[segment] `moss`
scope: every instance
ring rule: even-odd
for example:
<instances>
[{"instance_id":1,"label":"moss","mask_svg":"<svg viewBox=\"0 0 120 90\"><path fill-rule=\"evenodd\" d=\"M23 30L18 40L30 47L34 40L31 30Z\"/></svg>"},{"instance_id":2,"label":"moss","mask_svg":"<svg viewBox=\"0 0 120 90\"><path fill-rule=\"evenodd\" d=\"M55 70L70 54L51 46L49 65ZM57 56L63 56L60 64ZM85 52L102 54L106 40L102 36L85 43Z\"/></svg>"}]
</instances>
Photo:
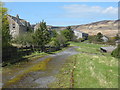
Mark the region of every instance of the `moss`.
<instances>
[{"instance_id":1,"label":"moss","mask_svg":"<svg viewBox=\"0 0 120 90\"><path fill-rule=\"evenodd\" d=\"M26 70L25 70L20 74L16 76L10 80L6 83L5 84L3 87L4 88L8 87L13 84L14 84L19 81L28 74L28 73L37 71L42 70L46 70L48 62L51 60L52 60L52 58L49 58L45 59L45 60L38 63L34 65Z\"/></svg>"}]
</instances>

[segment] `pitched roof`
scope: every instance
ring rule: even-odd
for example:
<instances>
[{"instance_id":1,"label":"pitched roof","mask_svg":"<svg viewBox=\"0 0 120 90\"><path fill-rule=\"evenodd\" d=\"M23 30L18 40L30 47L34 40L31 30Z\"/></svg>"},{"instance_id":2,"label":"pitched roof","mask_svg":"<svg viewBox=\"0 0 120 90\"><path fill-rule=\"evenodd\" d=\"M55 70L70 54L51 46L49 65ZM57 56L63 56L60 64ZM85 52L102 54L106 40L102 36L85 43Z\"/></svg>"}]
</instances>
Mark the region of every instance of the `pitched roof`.
<instances>
[{"instance_id":1,"label":"pitched roof","mask_svg":"<svg viewBox=\"0 0 120 90\"><path fill-rule=\"evenodd\" d=\"M24 25L23 26L27 25L28 22L23 19L20 19L16 17L9 15L7 16L9 16L17 23L20 25Z\"/></svg>"}]
</instances>

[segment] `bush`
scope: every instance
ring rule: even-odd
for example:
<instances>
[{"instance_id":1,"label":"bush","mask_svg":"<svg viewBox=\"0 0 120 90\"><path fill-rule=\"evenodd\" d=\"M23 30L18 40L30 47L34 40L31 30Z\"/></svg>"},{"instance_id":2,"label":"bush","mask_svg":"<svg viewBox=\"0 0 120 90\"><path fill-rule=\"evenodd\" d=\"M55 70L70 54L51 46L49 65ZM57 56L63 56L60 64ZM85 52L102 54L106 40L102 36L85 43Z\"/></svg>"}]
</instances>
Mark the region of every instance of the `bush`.
<instances>
[{"instance_id":1,"label":"bush","mask_svg":"<svg viewBox=\"0 0 120 90\"><path fill-rule=\"evenodd\" d=\"M33 44L33 40L32 35L34 34L30 33L27 33L20 35L12 40L13 43L19 44L23 46L26 45L24 46L28 46L29 44L29 46Z\"/></svg>"},{"instance_id":2,"label":"bush","mask_svg":"<svg viewBox=\"0 0 120 90\"><path fill-rule=\"evenodd\" d=\"M117 48L111 53L112 56L116 58L120 58L120 43Z\"/></svg>"},{"instance_id":3,"label":"bush","mask_svg":"<svg viewBox=\"0 0 120 90\"><path fill-rule=\"evenodd\" d=\"M56 38L57 41L60 46L62 47L67 44L67 39L63 36L60 34L58 34Z\"/></svg>"},{"instance_id":4,"label":"bush","mask_svg":"<svg viewBox=\"0 0 120 90\"><path fill-rule=\"evenodd\" d=\"M62 31L61 32L62 36L63 36L68 40L66 41L71 41L73 39L74 35L74 33L70 26L67 27L67 28Z\"/></svg>"},{"instance_id":5,"label":"bush","mask_svg":"<svg viewBox=\"0 0 120 90\"><path fill-rule=\"evenodd\" d=\"M46 22L42 21L42 23L41 21L37 30L36 28L34 35L33 34L33 39L34 45L39 47L40 49L40 51L44 51L45 47L45 45L49 43L51 38L49 30L47 28Z\"/></svg>"},{"instance_id":6,"label":"bush","mask_svg":"<svg viewBox=\"0 0 120 90\"><path fill-rule=\"evenodd\" d=\"M58 42L57 38L51 38L51 42L50 42L46 45L53 47L60 47L59 40Z\"/></svg>"},{"instance_id":7,"label":"bush","mask_svg":"<svg viewBox=\"0 0 120 90\"><path fill-rule=\"evenodd\" d=\"M88 36L88 39L90 43L96 42L96 36L94 35L92 36Z\"/></svg>"},{"instance_id":8,"label":"bush","mask_svg":"<svg viewBox=\"0 0 120 90\"><path fill-rule=\"evenodd\" d=\"M96 37L96 41L99 42L103 42L103 38L102 40L103 34L102 33L98 33Z\"/></svg>"}]
</instances>

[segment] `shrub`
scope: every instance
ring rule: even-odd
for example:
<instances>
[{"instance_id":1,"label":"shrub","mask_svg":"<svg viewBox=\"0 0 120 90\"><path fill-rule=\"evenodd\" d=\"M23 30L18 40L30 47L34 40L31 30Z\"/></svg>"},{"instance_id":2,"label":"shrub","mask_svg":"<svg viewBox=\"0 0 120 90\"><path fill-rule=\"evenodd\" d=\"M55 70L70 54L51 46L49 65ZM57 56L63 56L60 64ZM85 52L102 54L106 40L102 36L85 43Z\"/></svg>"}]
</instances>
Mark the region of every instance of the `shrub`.
<instances>
[{"instance_id":1,"label":"shrub","mask_svg":"<svg viewBox=\"0 0 120 90\"><path fill-rule=\"evenodd\" d=\"M46 22L42 21L42 23L41 21L37 30L36 28L34 35L33 34L33 39L34 45L39 47L40 49L40 51L44 51L45 45L49 43L51 38L50 35L50 33L48 29L47 28Z\"/></svg>"},{"instance_id":2,"label":"shrub","mask_svg":"<svg viewBox=\"0 0 120 90\"><path fill-rule=\"evenodd\" d=\"M57 38L51 38L51 42L50 42L46 45L53 47L60 47L59 40L58 42Z\"/></svg>"},{"instance_id":3,"label":"shrub","mask_svg":"<svg viewBox=\"0 0 120 90\"><path fill-rule=\"evenodd\" d=\"M88 39L90 43L95 42L96 42L96 36L94 35L92 36L88 36Z\"/></svg>"},{"instance_id":4,"label":"shrub","mask_svg":"<svg viewBox=\"0 0 120 90\"><path fill-rule=\"evenodd\" d=\"M61 32L62 36L63 36L68 40L66 41L71 41L73 39L74 35L74 33L70 26L67 27L67 28L62 31Z\"/></svg>"},{"instance_id":5,"label":"shrub","mask_svg":"<svg viewBox=\"0 0 120 90\"><path fill-rule=\"evenodd\" d=\"M103 34L102 33L98 33L96 37L96 41L99 42L103 42L103 38L102 40Z\"/></svg>"},{"instance_id":6,"label":"shrub","mask_svg":"<svg viewBox=\"0 0 120 90\"><path fill-rule=\"evenodd\" d=\"M26 34L22 34L12 40L13 43L19 44L27 46L29 45L29 46L33 44L32 33L24 33Z\"/></svg>"},{"instance_id":7,"label":"shrub","mask_svg":"<svg viewBox=\"0 0 120 90\"><path fill-rule=\"evenodd\" d=\"M111 54L113 57L120 58L120 43L118 46Z\"/></svg>"}]
</instances>

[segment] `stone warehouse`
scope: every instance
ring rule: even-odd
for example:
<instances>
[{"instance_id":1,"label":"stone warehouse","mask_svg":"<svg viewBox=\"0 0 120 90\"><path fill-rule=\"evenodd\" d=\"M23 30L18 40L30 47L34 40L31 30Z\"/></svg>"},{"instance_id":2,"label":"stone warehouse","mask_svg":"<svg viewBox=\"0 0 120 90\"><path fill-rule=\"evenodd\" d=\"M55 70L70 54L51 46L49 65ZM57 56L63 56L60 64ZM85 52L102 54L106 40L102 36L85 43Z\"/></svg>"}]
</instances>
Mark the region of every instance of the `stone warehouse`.
<instances>
[{"instance_id":1,"label":"stone warehouse","mask_svg":"<svg viewBox=\"0 0 120 90\"><path fill-rule=\"evenodd\" d=\"M24 20L25 19L20 19L18 15L16 15L16 17L9 15L8 14L8 18L9 24L10 34L11 34L13 38L28 31L31 27L30 23Z\"/></svg>"}]
</instances>

